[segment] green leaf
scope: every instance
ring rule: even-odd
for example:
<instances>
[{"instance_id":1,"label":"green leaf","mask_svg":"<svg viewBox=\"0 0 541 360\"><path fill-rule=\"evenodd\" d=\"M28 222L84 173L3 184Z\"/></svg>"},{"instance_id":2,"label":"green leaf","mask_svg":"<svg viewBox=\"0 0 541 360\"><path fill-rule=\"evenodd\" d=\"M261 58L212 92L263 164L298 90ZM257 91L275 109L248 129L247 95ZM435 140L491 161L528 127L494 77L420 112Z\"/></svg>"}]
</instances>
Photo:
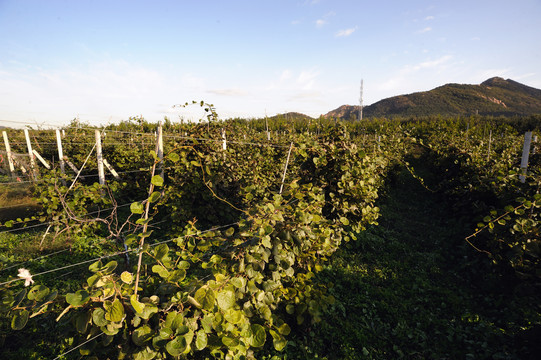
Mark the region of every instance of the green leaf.
<instances>
[{"instance_id":1,"label":"green leaf","mask_svg":"<svg viewBox=\"0 0 541 360\"><path fill-rule=\"evenodd\" d=\"M341 223L345 226L349 225L349 220L345 217L341 217L340 220Z\"/></svg>"},{"instance_id":2,"label":"green leaf","mask_svg":"<svg viewBox=\"0 0 541 360\"><path fill-rule=\"evenodd\" d=\"M108 322L107 321L105 318L105 310L102 308L96 308L92 313L92 320L95 325L100 327L105 326L106 326Z\"/></svg>"},{"instance_id":3,"label":"green leaf","mask_svg":"<svg viewBox=\"0 0 541 360\"><path fill-rule=\"evenodd\" d=\"M168 278L169 276L169 271L161 265L153 265L152 267L152 271L160 275L160 277L164 278Z\"/></svg>"},{"instance_id":4,"label":"green leaf","mask_svg":"<svg viewBox=\"0 0 541 360\"><path fill-rule=\"evenodd\" d=\"M244 278L235 277L231 279L230 282L236 288L241 288L243 287L245 282Z\"/></svg>"},{"instance_id":5,"label":"green leaf","mask_svg":"<svg viewBox=\"0 0 541 360\"><path fill-rule=\"evenodd\" d=\"M155 256L157 260L161 261L169 252L169 248L167 244L161 244L157 246L156 247L154 251L154 256Z\"/></svg>"},{"instance_id":6,"label":"green leaf","mask_svg":"<svg viewBox=\"0 0 541 360\"><path fill-rule=\"evenodd\" d=\"M185 279L186 275L186 271L183 269L177 269L179 270L175 270L169 273L169 275L167 279L170 282L179 282Z\"/></svg>"},{"instance_id":7,"label":"green leaf","mask_svg":"<svg viewBox=\"0 0 541 360\"><path fill-rule=\"evenodd\" d=\"M148 346L142 350L135 353L134 354L134 360L151 360L156 358L157 354L157 352L153 350Z\"/></svg>"},{"instance_id":8,"label":"green leaf","mask_svg":"<svg viewBox=\"0 0 541 360\"><path fill-rule=\"evenodd\" d=\"M85 290L79 290L75 293L68 293L65 298L67 303L75 307L81 306L87 302L90 298L90 294Z\"/></svg>"},{"instance_id":9,"label":"green leaf","mask_svg":"<svg viewBox=\"0 0 541 360\"><path fill-rule=\"evenodd\" d=\"M105 319L109 321L116 322L121 322L124 318L125 313L124 312L124 308L122 304L119 299L115 299L112 303L110 301L106 301L104 302L105 314Z\"/></svg>"},{"instance_id":10,"label":"green leaf","mask_svg":"<svg viewBox=\"0 0 541 360\"><path fill-rule=\"evenodd\" d=\"M27 296L29 300L41 301L46 298L49 293L50 293L50 289L43 285L36 285L32 287Z\"/></svg>"},{"instance_id":11,"label":"green leaf","mask_svg":"<svg viewBox=\"0 0 541 360\"><path fill-rule=\"evenodd\" d=\"M208 341L208 337L204 330L199 330L197 333L196 337L196 341L195 343L197 350L203 350L207 345Z\"/></svg>"},{"instance_id":12,"label":"green leaf","mask_svg":"<svg viewBox=\"0 0 541 360\"><path fill-rule=\"evenodd\" d=\"M172 161L174 162L178 162L180 160L180 156L176 153L171 153L167 155L167 158Z\"/></svg>"},{"instance_id":13,"label":"green leaf","mask_svg":"<svg viewBox=\"0 0 541 360\"><path fill-rule=\"evenodd\" d=\"M152 203L156 202L157 201L161 198L161 193L156 191L149 196L148 200Z\"/></svg>"},{"instance_id":14,"label":"green leaf","mask_svg":"<svg viewBox=\"0 0 541 360\"><path fill-rule=\"evenodd\" d=\"M130 234L125 237L125 241L124 241L126 245L130 245L139 238L137 236L136 234Z\"/></svg>"},{"instance_id":15,"label":"green leaf","mask_svg":"<svg viewBox=\"0 0 541 360\"><path fill-rule=\"evenodd\" d=\"M127 284L131 284L133 281L133 274L127 271L123 271L120 277L123 282Z\"/></svg>"},{"instance_id":16,"label":"green leaf","mask_svg":"<svg viewBox=\"0 0 541 360\"><path fill-rule=\"evenodd\" d=\"M91 317L91 313L87 312L83 312L79 314L78 314L75 319L75 326L78 332L82 334L86 333Z\"/></svg>"},{"instance_id":17,"label":"green leaf","mask_svg":"<svg viewBox=\"0 0 541 360\"><path fill-rule=\"evenodd\" d=\"M233 236L235 229L232 227L231 227L227 229L224 233L226 237L230 237Z\"/></svg>"},{"instance_id":18,"label":"green leaf","mask_svg":"<svg viewBox=\"0 0 541 360\"><path fill-rule=\"evenodd\" d=\"M140 302L137 300L137 296L135 294L130 296L130 303L136 312L137 313L143 313L144 307L145 309L145 304Z\"/></svg>"},{"instance_id":19,"label":"green leaf","mask_svg":"<svg viewBox=\"0 0 541 360\"><path fill-rule=\"evenodd\" d=\"M196 301L200 304L203 309L208 310L212 310L214 306L215 300L215 295L213 290L209 288L201 288L196 291L196 292L194 296Z\"/></svg>"},{"instance_id":20,"label":"green leaf","mask_svg":"<svg viewBox=\"0 0 541 360\"><path fill-rule=\"evenodd\" d=\"M287 342L284 337L275 331L274 330L270 330L270 332L273 338L273 344L274 348L278 351L282 351L285 347L287 343Z\"/></svg>"},{"instance_id":21,"label":"green leaf","mask_svg":"<svg viewBox=\"0 0 541 360\"><path fill-rule=\"evenodd\" d=\"M235 305L235 292L231 290L224 290L217 293L217 300L219 308L223 310L227 310Z\"/></svg>"},{"instance_id":22,"label":"green leaf","mask_svg":"<svg viewBox=\"0 0 541 360\"><path fill-rule=\"evenodd\" d=\"M258 324L252 324L251 327L252 334L251 339L251 345L254 347L262 347L265 343L266 339L266 335L265 328L262 326Z\"/></svg>"},{"instance_id":23,"label":"green leaf","mask_svg":"<svg viewBox=\"0 0 541 360\"><path fill-rule=\"evenodd\" d=\"M179 269L183 269L185 270L189 268L190 266L189 262L183 260L182 262L181 260L177 266Z\"/></svg>"},{"instance_id":24,"label":"green leaf","mask_svg":"<svg viewBox=\"0 0 541 360\"><path fill-rule=\"evenodd\" d=\"M279 333L285 336L289 335L291 331L291 329L287 323L283 323L278 329Z\"/></svg>"},{"instance_id":25,"label":"green leaf","mask_svg":"<svg viewBox=\"0 0 541 360\"><path fill-rule=\"evenodd\" d=\"M162 177L159 175L154 175L151 180L151 183L156 186L160 187L163 186L164 181Z\"/></svg>"},{"instance_id":26,"label":"green leaf","mask_svg":"<svg viewBox=\"0 0 541 360\"><path fill-rule=\"evenodd\" d=\"M13 302L11 306L13 307L17 307L22 301L26 297L27 291L27 290L28 289L24 288L16 295Z\"/></svg>"},{"instance_id":27,"label":"green leaf","mask_svg":"<svg viewBox=\"0 0 541 360\"><path fill-rule=\"evenodd\" d=\"M133 214L142 214L144 211L144 207L142 203L138 202L135 202L130 205L130 209Z\"/></svg>"},{"instance_id":28,"label":"green leaf","mask_svg":"<svg viewBox=\"0 0 541 360\"><path fill-rule=\"evenodd\" d=\"M118 265L117 261L113 261L115 260L108 262L100 271L104 272L106 274L112 273L116 268Z\"/></svg>"},{"instance_id":29,"label":"green leaf","mask_svg":"<svg viewBox=\"0 0 541 360\"><path fill-rule=\"evenodd\" d=\"M14 330L19 330L23 329L26 325L28 321L29 315L30 314L28 310L24 309L16 312L15 313L12 319L11 324L11 328Z\"/></svg>"},{"instance_id":30,"label":"green leaf","mask_svg":"<svg viewBox=\"0 0 541 360\"><path fill-rule=\"evenodd\" d=\"M144 344L152 339L152 330L149 325L144 325L134 330L132 334L132 339L136 346L143 346Z\"/></svg>"},{"instance_id":31,"label":"green leaf","mask_svg":"<svg viewBox=\"0 0 541 360\"><path fill-rule=\"evenodd\" d=\"M177 336L176 338L168 342L165 347L167 352L171 355L175 357L179 356L180 355L186 350L187 344L186 339L182 336Z\"/></svg>"}]
</instances>

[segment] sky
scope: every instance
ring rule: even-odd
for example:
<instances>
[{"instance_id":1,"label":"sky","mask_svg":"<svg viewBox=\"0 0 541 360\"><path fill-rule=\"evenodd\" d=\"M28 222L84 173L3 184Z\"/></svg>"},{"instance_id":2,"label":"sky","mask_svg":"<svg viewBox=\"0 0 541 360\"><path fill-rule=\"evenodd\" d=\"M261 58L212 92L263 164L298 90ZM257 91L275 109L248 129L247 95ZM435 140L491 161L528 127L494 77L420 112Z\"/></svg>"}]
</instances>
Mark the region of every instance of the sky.
<instances>
[{"instance_id":1,"label":"sky","mask_svg":"<svg viewBox=\"0 0 541 360\"><path fill-rule=\"evenodd\" d=\"M369 105L387 97L432 89L447 83L478 84L495 75L541 89L541 0L418 0L400 1L380 0L202 0L198 1L76 0L0 0L0 125L11 126L8 122L63 126L75 118L93 125L116 123L134 116L142 116L149 121L189 119L196 120L204 115L199 107L180 108L173 105L200 100L213 104L222 119L235 117L252 118L294 111L316 117L345 104L359 105L361 78L363 82L363 105Z\"/></svg>"}]
</instances>

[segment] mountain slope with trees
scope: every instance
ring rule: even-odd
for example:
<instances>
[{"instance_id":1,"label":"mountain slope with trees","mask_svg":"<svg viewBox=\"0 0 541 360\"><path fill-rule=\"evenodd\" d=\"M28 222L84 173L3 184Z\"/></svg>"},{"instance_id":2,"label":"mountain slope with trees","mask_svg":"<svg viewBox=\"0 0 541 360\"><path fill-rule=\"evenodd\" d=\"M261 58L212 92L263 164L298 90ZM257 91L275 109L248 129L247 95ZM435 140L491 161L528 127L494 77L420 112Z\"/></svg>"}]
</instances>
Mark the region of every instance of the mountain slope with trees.
<instances>
[{"instance_id":1,"label":"mountain slope with trees","mask_svg":"<svg viewBox=\"0 0 541 360\"><path fill-rule=\"evenodd\" d=\"M401 116L412 117L438 115L451 116L459 115L466 116L475 114L497 116L508 116L541 114L541 90L531 87L509 79L495 77L489 79L478 85L458 84L447 84L428 91L396 96L384 99L363 108L363 117L367 118L374 117L396 117ZM324 117L333 117L348 120L358 119L359 106L353 105L344 105L327 113Z\"/></svg>"}]
</instances>

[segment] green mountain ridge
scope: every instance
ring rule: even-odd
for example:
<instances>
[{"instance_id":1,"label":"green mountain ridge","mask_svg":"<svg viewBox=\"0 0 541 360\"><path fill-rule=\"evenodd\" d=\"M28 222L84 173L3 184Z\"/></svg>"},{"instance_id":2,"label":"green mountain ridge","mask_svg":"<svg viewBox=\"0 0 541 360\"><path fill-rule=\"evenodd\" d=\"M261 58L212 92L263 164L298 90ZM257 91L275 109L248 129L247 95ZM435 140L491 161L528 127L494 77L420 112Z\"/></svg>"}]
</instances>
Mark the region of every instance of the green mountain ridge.
<instances>
[{"instance_id":1,"label":"green mountain ridge","mask_svg":"<svg viewBox=\"0 0 541 360\"><path fill-rule=\"evenodd\" d=\"M466 116L475 114L497 116L518 116L541 114L541 90L520 83L512 80L499 77L493 77L477 85L460 84L450 83L431 90L404 95L400 95L384 99L363 108L363 118L378 117L414 117L440 115L447 116ZM353 120L358 119L359 105L344 105L327 113L324 117L340 118L346 120Z\"/></svg>"}]
</instances>

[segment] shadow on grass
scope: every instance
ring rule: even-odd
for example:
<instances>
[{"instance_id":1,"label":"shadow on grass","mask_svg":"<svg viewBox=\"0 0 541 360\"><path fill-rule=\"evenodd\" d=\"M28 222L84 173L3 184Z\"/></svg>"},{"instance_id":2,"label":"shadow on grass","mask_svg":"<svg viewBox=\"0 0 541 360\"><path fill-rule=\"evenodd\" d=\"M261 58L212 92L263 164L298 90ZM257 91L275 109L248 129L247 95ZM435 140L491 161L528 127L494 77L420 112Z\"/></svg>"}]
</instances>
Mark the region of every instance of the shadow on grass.
<instances>
[{"instance_id":1,"label":"shadow on grass","mask_svg":"<svg viewBox=\"0 0 541 360\"><path fill-rule=\"evenodd\" d=\"M521 294L514 278L503 278L497 274L483 255L468 247L464 240L469 230L449 209L438 195L431 192L403 168L391 180L386 193L379 205L382 210L380 225L371 227L359 235L359 240L348 244L337 252L326 269L318 274L317 280L331 287L330 293L338 300L321 322L299 330L286 349L285 358L326 359L536 359L541 350L535 339L541 318L539 297ZM431 175L419 160L416 165L429 185Z\"/></svg>"}]
</instances>

